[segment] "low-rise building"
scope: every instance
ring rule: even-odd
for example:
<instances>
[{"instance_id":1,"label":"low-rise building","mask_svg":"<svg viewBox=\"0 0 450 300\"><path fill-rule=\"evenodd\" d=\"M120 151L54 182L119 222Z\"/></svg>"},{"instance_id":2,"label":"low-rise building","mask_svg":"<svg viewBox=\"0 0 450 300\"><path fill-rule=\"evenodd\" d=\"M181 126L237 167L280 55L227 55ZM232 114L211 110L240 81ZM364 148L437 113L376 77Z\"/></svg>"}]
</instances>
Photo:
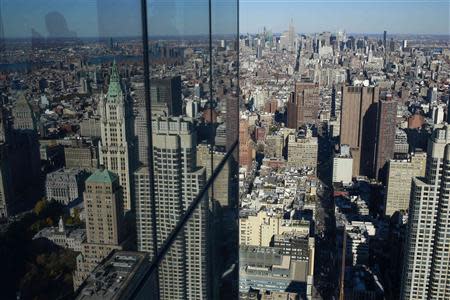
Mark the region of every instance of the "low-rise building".
<instances>
[{"instance_id":1,"label":"low-rise building","mask_svg":"<svg viewBox=\"0 0 450 300\"><path fill-rule=\"evenodd\" d=\"M54 172L47 174L46 183L46 193L48 201L54 200L64 205L66 205L71 202L81 197L84 190L84 182L88 175L85 171L78 169L61 169Z\"/></svg>"},{"instance_id":2,"label":"low-rise building","mask_svg":"<svg viewBox=\"0 0 450 300\"><path fill-rule=\"evenodd\" d=\"M267 135L265 139L265 144L264 151L265 157L274 158L283 158L284 139L282 135L278 134L274 134L272 135Z\"/></svg>"},{"instance_id":3,"label":"low-rise building","mask_svg":"<svg viewBox=\"0 0 450 300\"><path fill-rule=\"evenodd\" d=\"M283 219L281 215L276 215L272 216L265 211L262 210L253 215L249 215L246 217L239 218L239 235L240 245L259 246L269 247L274 235L282 234L288 232L294 232L305 235L309 234L310 226L310 222L306 220Z\"/></svg>"},{"instance_id":4,"label":"low-rise building","mask_svg":"<svg viewBox=\"0 0 450 300\"><path fill-rule=\"evenodd\" d=\"M309 129L305 135L298 135L292 134L288 136L287 151L287 156L288 166L298 168L309 168L315 170L317 166L318 152L318 141L317 137L313 137Z\"/></svg>"},{"instance_id":5,"label":"low-rise building","mask_svg":"<svg viewBox=\"0 0 450 300\"><path fill-rule=\"evenodd\" d=\"M98 159L97 150L95 146L91 144L81 144L75 145L69 147L65 147L64 150L65 162L66 168L78 168L88 170L93 170L97 168L99 160Z\"/></svg>"},{"instance_id":6,"label":"low-rise building","mask_svg":"<svg viewBox=\"0 0 450 300\"><path fill-rule=\"evenodd\" d=\"M59 223L57 227L48 227L44 228L37 233L32 239L44 238L51 241L55 244L61 247L70 249L77 252L82 252L82 244L86 238L86 230L81 228L75 229L69 229L65 228L62 218L60 218Z\"/></svg>"},{"instance_id":7,"label":"low-rise building","mask_svg":"<svg viewBox=\"0 0 450 300\"><path fill-rule=\"evenodd\" d=\"M283 250L270 247L246 246L240 246L239 253L240 260L239 271L239 292L247 292L252 289L261 290L269 290L273 292L285 292L289 290L295 291L304 296L311 296L308 292L308 281L312 279L312 274L303 266L304 262L293 260L289 255L283 255Z\"/></svg>"},{"instance_id":8,"label":"low-rise building","mask_svg":"<svg viewBox=\"0 0 450 300\"><path fill-rule=\"evenodd\" d=\"M150 266L148 254L142 252L120 251L114 251L99 264L87 278L85 282L76 293L75 299L80 300L135 300L152 299L152 295L156 288L153 278L147 279L145 284L140 284L146 274L149 270Z\"/></svg>"},{"instance_id":9,"label":"low-rise building","mask_svg":"<svg viewBox=\"0 0 450 300\"><path fill-rule=\"evenodd\" d=\"M367 264L369 256L369 241L371 237L375 236L376 230L374 225L370 222L353 221L345 225L345 232L347 235L346 253L352 264L352 265L356 265Z\"/></svg>"}]
</instances>

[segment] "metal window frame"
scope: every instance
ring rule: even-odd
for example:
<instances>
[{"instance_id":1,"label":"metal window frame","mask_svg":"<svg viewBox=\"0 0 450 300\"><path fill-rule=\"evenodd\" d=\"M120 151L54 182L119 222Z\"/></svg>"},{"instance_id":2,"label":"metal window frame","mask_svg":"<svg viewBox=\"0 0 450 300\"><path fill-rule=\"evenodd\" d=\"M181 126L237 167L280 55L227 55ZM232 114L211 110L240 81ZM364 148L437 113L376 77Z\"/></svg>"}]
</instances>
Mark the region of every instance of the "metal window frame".
<instances>
[{"instance_id":1,"label":"metal window frame","mask_svg":"<svg viewBox=\"0 0 450 300\"><path fill-rule=\"evenodd\" d=\"M205 185L188 208L170 234L159 249L155 249L158 244L156 217L156 201L155 197L151 197L150 203L152 211L152 241L155 246L152 260L149 268L132 293L131 298L137 297L142 287L146 285L148 281L154 278L156 286L155 296L159 300L159 281L158 268L168 251L194 212L198 207L210 188L213 196L214 194L214 182L227 162L232 158L234 152L238 149L239 139L239 130L236 134L237 139L233 142L232 146L215 169L213 160L214 156L213 149L211 149L210 163L211 167L214 171L208 179ZM148 154L148 160L150 183L150 194L155 195L155 188L153 166L153 150L151 110L150 87L150 76L148 27L148 13L147 4L148 0L141 0L141 15L144 71L144 92L147 122ZM212 0L208 0L209 44L209 102L211 108L213 101L213 81L212 26ZM236 94L237 100L236 104L239 108L240 94L239 76L240 72L239 54L239 0L235 0L237 13L236 18L236 44L237 71L236 75L237 79ZM213 138L210 146L214 147L215 140ZM215 137L215 128L211 127L213 135ZM210 117L212 121L213 113L210 109Z\"/></svg>"}]
</instances>

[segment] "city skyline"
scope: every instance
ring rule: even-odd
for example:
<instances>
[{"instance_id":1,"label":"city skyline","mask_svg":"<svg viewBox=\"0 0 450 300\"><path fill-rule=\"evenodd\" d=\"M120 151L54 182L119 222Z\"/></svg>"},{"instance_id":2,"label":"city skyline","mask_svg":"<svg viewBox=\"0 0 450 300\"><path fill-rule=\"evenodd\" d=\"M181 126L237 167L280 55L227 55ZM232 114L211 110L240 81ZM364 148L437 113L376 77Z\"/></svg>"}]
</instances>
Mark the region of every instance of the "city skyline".
<instances>
[{"instance_id":1,"label":"city skyline","mask_svg":"<svg viewBox=\"0 0 450 300\"><path fill-rule=\"evenodd\" d=\"M449 33L450 5L447 1L438 0L428 1L387 1L321 0L317 1L301 0L263 1L245 0L240 2L240 33L260 33L265 27L275 33L281 33L289 28L289 19L293 21L297 33L312 33L324 31L345 31L350 33L369 34L382 33L385 29L390 34L410 34L445 35ZM23 0L7 1L0 2L0 17L5 38L44 37L60 34L64 37L115 37L141 36L140 1L115 0L111 1L99 0L95 1L79 0L68 3L52 0L34 1L30 3ZM186 36L207 34L209 20L205 16L208 12L208 0L183 0L161 1L148 1L149 17L149 36ZM235 34L237 24L229 21L236 18L236 13L231 7L235 4L218 1L211 6L212 34ZM125 3L129 9L122 9ZM50 15L57 26L47 16ZM57 27L56 33L51 27ZM60 15L55 19L55 13Z\"/></svg>"},{"instance_id":2,"label":"city skyline","mask_svg":"<svg viewBox=\"0 0 450 300\"><path fill-rule=\"evenodd\" d=\"M447 32L449 3L439 0L424 1L288 0L0 0L0 257L2 284L1 299L156 300L234 299L239 300L413 299L450 300L450 69L450 40ZM139 5L148 1L148 11Z\"/></svg>"}]
</instances>

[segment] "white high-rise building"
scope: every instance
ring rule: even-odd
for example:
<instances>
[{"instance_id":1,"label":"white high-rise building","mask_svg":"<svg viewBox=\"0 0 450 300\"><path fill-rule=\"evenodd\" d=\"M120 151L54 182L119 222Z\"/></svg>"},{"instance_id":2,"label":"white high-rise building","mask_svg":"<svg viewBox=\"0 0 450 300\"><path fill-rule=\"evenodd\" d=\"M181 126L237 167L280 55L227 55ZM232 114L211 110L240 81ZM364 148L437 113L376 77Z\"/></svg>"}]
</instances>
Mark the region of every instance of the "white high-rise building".
<instances>
[{"instance_id":1,"label":"white high-rise building","mask_svg":"<svg viewBox=\"0 0 450 300\"><path fill-rule=\"evenodd\" d=\"M131 118L126 97L122 90L117 65L113 63L107 95L101 99L99 104L101 117L101 140L99 144L99 154L100 164L105 166L105 168L119 175L120 184L123 188L124 210L131 210L130 179L130 147L128 143L130 130L129 126Z\"/></svg>"},{"instance_id":2,"label":"white high-rise building","mask_svg":"<svg viewBox=\"0 0 450 300\"><path fill-rule=\"evenodd\" d=\"M422 299L450 299L450 255L450 171L450 126L444 124L444 127L435 130L428 144L426 174L424 178L414 178L412 183L410 207L408 221L409 222L405 247L405 259L402 277L401 299L417 300Z\"/></svg>"},{"instance_id":3,"label":"white high-rise building","mask_svg":"<svg viewBox=\"0 0 450 300\"><path fill-rule=\"evenodd\" d=\"M150 179L148 167L142 167L134 173L137 217L138 250L154 254L152 218L153 212L156 217L156 230L157 248L160 248L204 185L206 180L205 169L197 166L196 159L197 138L192 119L180 117L156 117L152 121L154 187L155 195L150 194ZM160 299L208 299L210 291L209 264L209 251L207 246L208 210L207 194L204 199L168 251L158 270L159 274ZM152 212L151 199L155 196L156 211Z\"/></svg>"},{"instance_id":4,"label":"white high-rise building","mask_svg":"<svg viewBox=\"0 0 450 300\"><path fill-rule=\"evenodd\" d=\"M346 184L350 184L352 181L353 157L352 159L350 149L348 145L342 145L340 155L333 158L333 173L332 177L333 183L341 182L345 185Z\"/></svg>"}]
</instances>

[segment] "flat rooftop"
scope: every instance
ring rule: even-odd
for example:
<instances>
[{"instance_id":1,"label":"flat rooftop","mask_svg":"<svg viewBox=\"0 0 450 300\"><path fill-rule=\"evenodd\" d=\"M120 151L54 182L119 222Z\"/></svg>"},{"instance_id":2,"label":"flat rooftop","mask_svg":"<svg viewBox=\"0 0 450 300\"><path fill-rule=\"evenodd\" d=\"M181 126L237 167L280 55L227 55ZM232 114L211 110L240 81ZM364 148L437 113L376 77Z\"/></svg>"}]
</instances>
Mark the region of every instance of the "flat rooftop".
<instances>
[{"instance_id":1,"label":"flat rooftop","mask_svg":"<svg viewBox=\"0 0 450 300\"><path fill-rule=\"evenodd\" d=\"M135 285L130 283L134 280L138 280L143 275L150 265L149 263L147 254L141 252L115 251L96 267L80 288L78 293L76 299L81 300L127 299L132 291L129 287Z\"/></svg>"}]
</instances>

